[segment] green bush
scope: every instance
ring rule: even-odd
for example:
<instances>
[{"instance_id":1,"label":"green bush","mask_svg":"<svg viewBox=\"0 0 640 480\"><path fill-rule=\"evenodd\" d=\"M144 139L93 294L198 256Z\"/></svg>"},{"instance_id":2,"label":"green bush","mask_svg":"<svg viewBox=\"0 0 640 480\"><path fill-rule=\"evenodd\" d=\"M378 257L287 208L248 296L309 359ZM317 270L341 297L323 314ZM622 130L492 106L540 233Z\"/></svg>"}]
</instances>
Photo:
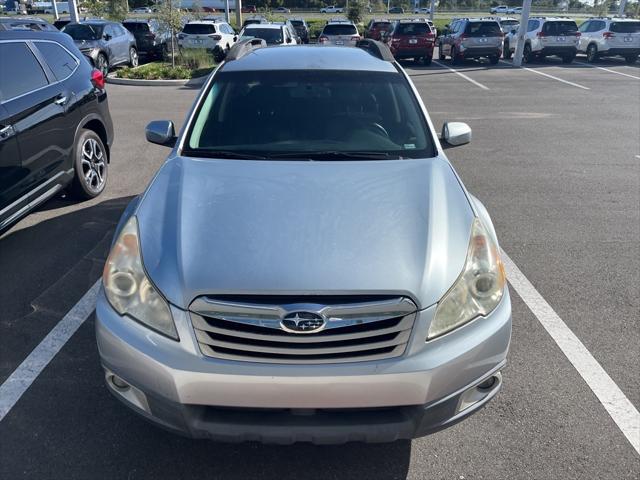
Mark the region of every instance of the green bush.
<instances>
[{"instance_id":1,"label":"green bush","mask_svg":"<svg viewBox=\"0 0 640 480\"><path fill-rule=\"evenodd\" d=\"M195 70L210 67L212 67L215 63L212 53L205 49L182 49L179 54L177 60L177 65L185 67L191 70Z\"/></svg>"},{"instance_id":2,"label":"green bush","mask_svg":"<svg viewBox=\"0 0 640 480\"><path fill-rule=\"evenodd\" d=\"M169 64L165 64L160 62L154 62L135 68L126 67L117 71L116 75L118 78L135 79L156 80L179 79L187 79L194 78L208 74L214 67L195 69L190 69L184 66L180 65L173 67Z\"/></svg>"}]
</instances>

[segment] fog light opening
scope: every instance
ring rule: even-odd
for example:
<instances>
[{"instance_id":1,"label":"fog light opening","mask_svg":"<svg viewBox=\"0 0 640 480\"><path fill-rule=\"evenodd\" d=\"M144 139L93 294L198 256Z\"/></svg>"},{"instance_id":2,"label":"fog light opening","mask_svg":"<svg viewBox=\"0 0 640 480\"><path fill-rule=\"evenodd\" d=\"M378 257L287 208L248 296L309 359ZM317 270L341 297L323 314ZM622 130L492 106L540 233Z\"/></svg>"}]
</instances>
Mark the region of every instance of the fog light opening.
<instances>
[{"instance_id":1,"label":"fog light opening","mask_svg":"<svg viewBox=\"0 0 640 480\"><path fill-rule=\"evenodd\" d=\"M115 375L110 376L110 381L114 387L118 390L123 392L129 390L130 387L131 386L119 377Z\"/></svg>"},{"instance_id":2,"label":"fog light opening","mask_svg":"<svg viewBox=\"0 0 640 480\"><path fill-rule=\"evenodd\" d=\"M491 377L487 379L478 385L476 387L480 390L489 390L496 384L497 380L496 376L491 376Z\"/></svg>"}]
</instances>

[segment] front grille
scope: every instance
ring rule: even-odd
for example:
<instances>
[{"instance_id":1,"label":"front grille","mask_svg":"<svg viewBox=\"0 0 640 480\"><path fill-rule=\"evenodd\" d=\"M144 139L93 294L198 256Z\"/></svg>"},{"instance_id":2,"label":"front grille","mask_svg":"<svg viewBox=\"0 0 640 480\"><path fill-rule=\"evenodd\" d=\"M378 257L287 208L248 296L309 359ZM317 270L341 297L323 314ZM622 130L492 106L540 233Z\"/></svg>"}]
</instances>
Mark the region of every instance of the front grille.
<instances>
[{"instance_id":1,"label":"front grille","mask_svg":"<svg viewBox=\"0 0 640 480\"><path fill-rule=\"evenodd\" d=\"M338 363L377 360L396 357L404 353L411 334L416 314L415 304L405 297L366 298L364 302L350 296L347 303L335 303L323 302L323 297L282 298L283 302L266 303L262 297L236 299L200 297L194 301L190 308L191 319L201 351L206 356L230 360L270 363L304 364L309 363ZM310 312L319 314L325 321L324 329L311 333L293 333L282 328L281 319L293 312ZM337 300L327 296L326 300Z\"/></svg>"}]
</instances>

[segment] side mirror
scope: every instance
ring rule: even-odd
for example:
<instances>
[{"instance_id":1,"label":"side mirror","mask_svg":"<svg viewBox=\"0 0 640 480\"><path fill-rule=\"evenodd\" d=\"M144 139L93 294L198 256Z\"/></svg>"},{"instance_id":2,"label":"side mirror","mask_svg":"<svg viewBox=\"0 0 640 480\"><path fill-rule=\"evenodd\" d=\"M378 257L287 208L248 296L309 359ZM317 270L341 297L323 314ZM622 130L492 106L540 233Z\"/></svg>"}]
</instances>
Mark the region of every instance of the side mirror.
<instances>
[{"instance_id":1,"label":"side mirror","mask_svg":"<svg viewBox=\"0 0 640 480\"><path fill-rule=\"evenodd\" d=\"M468 144L472 138L472 130L466 123L458 122L446 122L443 126L441 138L445 143L452 147Z\"/></svg>"},{"instance_id":2,"label":"side mirror","mask_svg":"<svg viewBox=\"0 0 640 480\"><path fill-rule=\"evenodd\" d=\"M237 35L234 35L233 40L235 43L238 39Z\"/></svg>"},{"instance_id":3,"label":"side mirror","mask_svg":"<svg viewBox=\"0 0 640 480\"><path fill-rule=\"evenodd\" d=\"M145 130L145 135L148 142L164 146L171 147L175 146L177 138L175 134L175 129L173 121L161 120L159 121L153 121L148 124Z\"/></svg>"},{"instance_id":4,"label":"side mirror","mask_svg":"<svg viewBox=\"0 0 640 480\"><path fill-rule=\"evenodd\" d=\"M109 34L104 34L103 36L104 40L108 41L111 40L112 36Z\"/></svg>"}]
</instances>

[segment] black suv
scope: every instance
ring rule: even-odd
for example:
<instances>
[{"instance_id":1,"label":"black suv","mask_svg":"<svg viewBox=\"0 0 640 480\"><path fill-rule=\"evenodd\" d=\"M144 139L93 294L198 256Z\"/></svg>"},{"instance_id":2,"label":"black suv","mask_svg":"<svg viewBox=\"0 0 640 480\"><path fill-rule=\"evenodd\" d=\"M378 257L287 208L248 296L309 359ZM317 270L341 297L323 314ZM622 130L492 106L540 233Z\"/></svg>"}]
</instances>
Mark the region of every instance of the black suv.
<instances>
[{"instance_id":1,"label":"black suv","mask_svg":"<svg viewBox=\"0 0 640 480\"><path fill-rule=\"evenodd\" d=\"M113 137L113 130L102 73L92 67L67 35L58 32L0 31L0 232L29 211L67 187L77 197L83 199L93 198L104 190L107 178L109 155Z\"/></svg>"},{"instance_id":2,"label":"black suv","mask_svg":"<svg viewBox=\"0 0 640 480\"><path fill-rule=\"evenodd\" d=\"M308 44L310 39L310 32L309 27L307 23L304 19L298 18L289 19L297 34L301 40L303 44Z\"/></svg>"},{"instance_id":3,"label":"black suv","mask_svg":"<svg viewBox=\"0 0 640 480\"><path fill-rule=\"evenodd\" d=\"M168 45L171 39L170 33L166 33L161 29L157 20L153 19L127 19L122 22L123 26L134 35L137 45L138 53L147 57L162 58L168 53L169 49Z\"/></svg>"}]
</instances>

